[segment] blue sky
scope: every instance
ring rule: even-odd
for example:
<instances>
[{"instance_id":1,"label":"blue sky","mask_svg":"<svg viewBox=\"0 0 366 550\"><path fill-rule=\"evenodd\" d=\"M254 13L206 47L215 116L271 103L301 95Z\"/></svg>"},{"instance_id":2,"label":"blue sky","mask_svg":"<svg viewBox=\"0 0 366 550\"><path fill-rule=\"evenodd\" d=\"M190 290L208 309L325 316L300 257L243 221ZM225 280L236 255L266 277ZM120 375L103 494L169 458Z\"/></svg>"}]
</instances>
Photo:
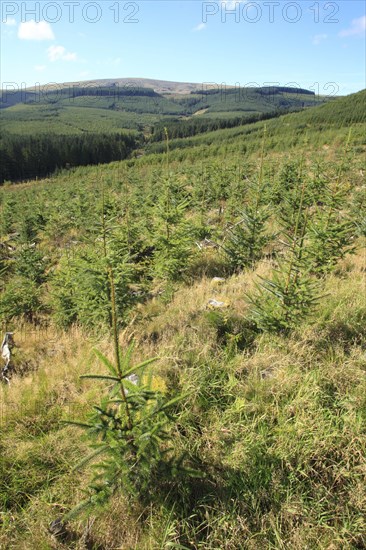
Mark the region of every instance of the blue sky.
<instances>
[{"instance_id":1,"label":"blue sky","mask_svg":"<svg viewBox=\"0 0 366 550\"><path fill-rule=\"evenodd\" d=\"M153 0L135 1L101 0L96 1L72 0L27 2L2 0L1 47L1 87L11 82L16 87L50 83L105 78L140 77L189 82L249 85L275 83L282 85L294 83L322 94L347 94L365 88L365 2L361 0L320 1L242 0L191 1Z\"/></svg>"}]
</instances>

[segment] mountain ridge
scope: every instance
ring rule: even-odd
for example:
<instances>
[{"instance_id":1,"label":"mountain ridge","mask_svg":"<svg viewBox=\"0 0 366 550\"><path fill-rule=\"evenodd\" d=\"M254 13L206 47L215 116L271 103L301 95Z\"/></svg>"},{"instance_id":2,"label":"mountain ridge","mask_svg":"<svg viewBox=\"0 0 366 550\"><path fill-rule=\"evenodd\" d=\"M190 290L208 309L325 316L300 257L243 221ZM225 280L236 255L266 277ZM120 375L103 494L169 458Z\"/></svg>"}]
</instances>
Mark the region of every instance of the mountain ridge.
<instances>
[{"instance_id":1,"label":"mountain ridge","mask_svg":"<svg viewBox=\"0 0 366 550\"><path fill-rule=\"evenodd\" d=\"M235 93L238 97L262 90L268 93L277 93L282 92L292 94L315 96L315 92L301 87L281 86L250 86L237 84L233 85L224 83L204 82L197 83L172 81L134 77L124 77L120 78L96 79L89 80L39 84L21 89L0 89L0 108L6 108L21 103L25 103L39 100L39 96L52 96L60 91L64 92L69 88L73 94L75 89L92 90L103 90L107 89L125 91L138 94L138 90L151 90L155 93L167 98L176 96L180 97L198 94L206 95L218 93L224 94Z\"/></svg>"}]
</instances>

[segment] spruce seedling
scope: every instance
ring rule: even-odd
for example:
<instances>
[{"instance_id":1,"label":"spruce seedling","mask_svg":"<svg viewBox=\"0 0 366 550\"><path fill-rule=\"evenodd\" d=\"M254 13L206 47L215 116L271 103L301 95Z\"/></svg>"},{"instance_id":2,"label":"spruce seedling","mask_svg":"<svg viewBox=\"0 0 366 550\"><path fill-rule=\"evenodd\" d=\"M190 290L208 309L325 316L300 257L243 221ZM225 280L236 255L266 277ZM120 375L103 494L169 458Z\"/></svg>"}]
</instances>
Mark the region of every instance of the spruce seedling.
<instances>
[{"instance_id":1,"label":"spruce seedling","mask_svg":"<svg viewBox=\"0 0 366 550\"><path fill-rule=\"evenodd\" d=\"M187 198L180 198L178 195L178 190L171 180L169 161L169 136L166 128L165 130L166 142L166 175L163 182L163 190L160 196L155 210L156 214L155 223L156 228L154 238L155 249L154 256L154 274L161 279L172 280L178 279L187 268L188 262L191 255L191 229L185 219L185 214L190 202Z\"/></svg>"},{"instance_id":2,"label":"spruce seedling","mask_svg":"<svg viewBox=\"0 0 366 550\"><path fill-rule=\"evenodd\" d=\"M266 137L266 127L264 127L258 180L250 185L252 199L242 212L239 221L227 229L227 234L223 242L222 247L228 259L229 265L232 270L238 271L246 267L254 267L255 263L261 258L264 248L271 238L266 233L266 224L270 216L270 214L264 203L265 188L264 183L264 157Z\"/></svg>"},{"instance_id":3,"label":"spruce seedling","mask_svg":"<svg viewBox=\"0 0 366 550\"><path fill-rule=\"evenodd\" d=\"M79 463L75 468L80 468L93 461L93 474L87 490L88 498L75 508L66 516L65 520L70 519L83 509L103 504L118 490L122 489L130 495L143 500L156 497L159 490L159 484L169 481L178 473L189 475L198 475L196 471L183 468L183 457L179 456L170 445L173 416L171 410L186 396L181 394L171 399L166 398L161 392L152 388L152 376L145 373L146 368L156 361L156 357L132 366L132 357L135 344L130 344L124 354L119 345L115 279L113 266L106 257L110 291L110 310L112 337L114 353L114 363L99 351L94 352L107 370L107 374L86 374L81 377L106 383L105 394L86 422L71 422L71 424L85 429L92 443L93 452Z\"/></svg>"},{"instance_id":4,"label":"spruce seedling","mask_svg":"<svg viewBox=\"0 0 366 550\"><path fill-rule=\"evenodd\" d=\"M309 209L304 207L305 184L302 185L300 200L294 230L285 232L287 253L284 259L274 271L271 279L262 279L257 286L258 291L257 295L248 297L252 307L252 316L259 329L266 331L286 332L295 327L299 320L306 316L318 301L317 285L311 277L304 258L305 244L305 236L308 219Z\"/></svg>"},{"instance_id":5,"label":"spruce seedling","mask_svg":"<svg viewBox=\"0 0 366 550\"><path fill-rule=\"evenodd\" d=\"M341 178L345 165L348 154L351 135L350 129L347 140L343 160L337 171L337 175L333 184L324 185L322 197L322 205L318 207L312 219L309 224L309 241L307 245L306 254L308 260L312 267L312 271L319 276L323 276L332 270L338 261L347 254L355 251L354 237L356 228L343 212L347 203L347 198L349 194L349 188L345 185L341 185Z\"/></svg>"}]
</instances>

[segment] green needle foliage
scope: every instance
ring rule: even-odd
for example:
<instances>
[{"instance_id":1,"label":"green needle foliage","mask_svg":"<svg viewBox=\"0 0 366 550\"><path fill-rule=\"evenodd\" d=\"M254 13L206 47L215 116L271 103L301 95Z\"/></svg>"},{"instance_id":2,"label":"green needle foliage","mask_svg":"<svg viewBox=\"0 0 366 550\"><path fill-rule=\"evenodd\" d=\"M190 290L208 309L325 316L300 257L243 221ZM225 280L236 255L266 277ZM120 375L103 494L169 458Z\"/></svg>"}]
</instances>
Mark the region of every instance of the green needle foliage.
<instances>
[{"instance_id":1,"label":"green needle foliage","mask_svg":"<svg viewBox=\"0 0 366 550\"><path fill-rule=\"evenodd\" d=\"M316 305L319 297L317 294L317 285L305 270L303 272L303 265L297 265L292 261L285 261L278 269L274 270L271 280L264 279L257 286L259 291L257 296L249 298L254 308L252 310L253 318L259 329L271 332L287 332L295 327L298 322L307 315L310 310Z\"/></svg>"},{"instance_id":2,"label":"green needle foliage","mask_svg":"<svg viewBox=\"0 0 366 550\"><path fill-rule=\"evenodd\" d=\"M78 322L89 328L111 325L110 300L110 283L108 273L109 266L113 267L116 291L116 306L120 320L128 306L130 301L128 285L133 278L134 271L126 245L122 245L117 240L116 235L119 229L113 217L107 219L104 192L102 188L102 205L99 222L94 222L95 227L90 239L85 239L86 242L65 253L59 263L59 268L55 273L52 280L52 304L54 309L56 322L61 326L66 327L73 323Z\"/></svg>"},{"instance_id":3,"label":"green needle foliage","mask_svg":"<svg viewBox=\"0 0 366 550\"><path fill-rule=\"evenodd\" d=\"M181 196L181 191L177 185L172 182L169 163L169 139L167 129L166 133L166 167L167 173L166 177L162 178L162 191L156 206L155 211L154 252L154 259L153 272L156 277L169 280L176 280L180 278L188 266L189 259L191 255L192 232L191 228L185 219L186 212L189 205L189 199Z\"/></svg>"},{"instance_id":4,"label":"green needle foliage","mask_svg":"<svg viewBox=\"0 0 366 550\"><path fill-rule=\"evenodd\" d=\"M187 268L189 260L191 255L192 231L185 219L186 210L189 204L187 200L176 202L171 194L171 190L168 183L156 207L155 212L154 256L153 271L155 276L162 279L173 280L179 279Z\"/></svg>"},{"instance_id":5,"label":"green needle foliage","mask_svg":"<svg viewBox=\"0 0 366 550\"><path fill-rule=\"evenodd\" d=\"M266 224L270 216L268 209L265 204L266 186L264 183L264 155L266 139L266 126L264 128L258 180L250 184L248 191L250 198L249 202L240 216L240 220L232 226L228 228L228 234L222 246L228 259L229 266L234 271L239 271L246 267L253 267L256 262L262 257L264 247L269 242L270 238L266 233Z\"/></svg>"},{"instance_id":6,"label":"green needle foliage","mask_svg":"<svg viewBox=\"0 0 366 550\"><path fill-rule=\"evenodd\" d=\"M169 132L168 157L165 143L155 143L164 154L150 154L152 145L127 160L96 167L71 167L52 178L23 185L4 185L0 193L0 321L5 331L15 331L14 384L0 389L2 409L0 448L0 548L154 548L227 549L366 548L366 491L360 475L364 466L365 354L365 306L362 300L364 268L361 254L337 263L346 251L365 240L354 240L347 224L350 219L361 234L364 205L364 139L361 122L354 126L349 162L343 162L339 144L345 142L354 114L363 110L366 92L335 100L322 108L269 120L264 171L257 177L264 123L229 128L182 139ZM66 518L83 509L90 510L94 518L63 526L63 517L52 522L49 534L44 526L82 501ZM105 341L109 333L111 345L107 352L97 353L95 369L84 369L91 341ZM243 318L242 294L254 284L253 265L262 277L251 298L252 319ZM222 249L234 234L232 271L246 271L230 278ZM118 330L128 321L137 346L119 345ZM71 409L82 411L77 426L63 430L59 423ZM197 463L204 473L198 480L186 466ZM197 117L173 122L178 132L182 124L195 126ZM157 370L164 377L168 391L158 392ZM64 326L76 323L69 332L53 329L56 321ZM108 120L125 112L105 109ZM269 246L261 238L276 233ZM86 470L72 474L70 464ZM80 386L79 374L87 374L88 379ZM215 309L215 299L228 307ZM93 401L85 415L85 403ZM57 116L48 120L56 127Z\"/></svg>"},{"instance_id":7,"label":"green needle foliage","mask_svg":"<svg viewBox=\"0 0 366 550\"><path fill-rule=\"evenodd\" d=\"M228 228L226 238L223 243L222 247L227 257L230 269L233 271L239 271L246 267L253 267L262 256L264 248L271 238L266 233L266 223L270 215L268 211L265 207L261 206L258 199L254 204L249 204L241 215L241 219L232 226Z\"/></svg>"},{"instance_id":8,"label":"green needle foliage","mask_svg":"<svg viewBox=\"0 0 366 550\"><path fill-rule=\"evenodd\" d=\"M296 227L299 232L303 226L308 224L310 212L309 208L317 203L318 197L317 186L305 172L304 167L304 156L301 156L298 160L290 162L284 165L282 169L271 193L271 200L275 207L276 215L283 230L293 235ZM298 208L301 202L301 210Z\"/></svg>"},{"instance_id":9,"label":"green needle foliage","mask_svg":"<svg viewBox=\"0 0 366 550\"><path fill-rule=\"evenodd\" d=\"M104 503L117 489L122 488L130 494L142 498L154 489L154 482L157 483L162 474L172 473L176 466L168 442L170 437L168 428L170 421L168 410L177 400L167 401L160 392L151 390L151 381L145 384L140 381L136 385L127 378L136 372L141 378L144 367L156 360L151 359L133 367L129 364L133 349L132 345L124 356L120 356L123 371L119 372L118 366L114 365L103 355L98 352L98 356L110 373L105 375L86 375L82 378L89 378L109 383L110 387L107 394L95 408L85 427L93 443L94 451L76 467L80 467L92 461L96 455L103 455L102 460L93 465L94 473L89 489L89 497L85 504Z\"/></svg>"},{"instance_id":10,"label":"green needle foliage","mask_svg":"<svg viewBox=\"0 0 366 550\"><path fill-rule=\"evenodd\" d=\"M95 351L98 357L108 371L106 375L92 374L81 377L108 383L108 388L99 405L94 406L94 410L86 423L76 422L70 423L85 429L92 443L93 452L79 463L75 468L79 468L93 461L93 476L88 488L88 498L69 513L65 519L70 519L83 509L103 504L118 490L122 490L131 496L143 501L158 499L159 489L166 483L170 483L177 474L191 476L201 473L183 467L184 456L177 456L177 451L171 446L173 421L172 408L186 396L180 394L172 399L168 399L159 391L152 389L152 376L144 374L144 369L158 358L149 359L135 366L130 365L134 347L133 342L123 355L118 342L118 334L115 289L113 271L110 266L109 273L111 296L111 308L112 328L115 356L114 364L102 353ZM96 457L101 457L99 461L95 462Z\"/></svg>"},{"instance_id":11,"label":"green needle foliage","mask_svg":"<svg viewBox=\"0 0 366 550\"><path fill-rule=\"evenodd\" d=\"M299 321L308 314L311 309L316 305L318 299L317 290L317 285L309 274L309 270L304 259L305 243L305 236L308 218L308 208L304 208L305 185L303 183L301 192L300 203L298 208L295 226L293 231L284 231L285 243L287 250L284 259L274 271L271 279L262 279L261 283L257 284L258 294L248 298L253 307L252 311L253 319L261 330L273 332L286 332L294 328Z\"/></svg>"},{"instance_id":12,"label":"green needle foliage","mask_svg":"<svg viewBox=\"0 0 366 550\"><path fill-rule=\"evenodd\" d=\"M337 262L349 253L354 252L355 248L354 244L356 229L355 225L349 218L346 210L348 198L350 190L348 186L341 183L341 177L346 165L349 143L351 134L350 130L348 137L343 161L340 165L334 182L323 186L321 205L318 207L309 224L309 241L307 247L306 254L308 261L312 266L312 270L319 276L323 276L332 270L335 266Z\"/></svg>"},{"instance_id":13,"label":"green needle foliage","mask_svg":"<svg viewBox=\"0 0 366 550\"><path fill-rule=\"evenodd\" d=\"M21 235L15 234L13 238L3 239L4 244L1 248L2 262L0 257L0 274L1 278L0 291L0 318L7 322L17 317L22 317L26 320L33 322L38 320L40 314L47 312L47 308L43 300L43 296L47 280L47 272L50 262L38 245L37 233L33 231L32 236L36 242L28 241ZM4 284L6 279L9 278L9 285Z\"/></svg>"},{"instance_id":14,"label":"green needle foliage","mask_svg":"<svg viewBox=\"0 0 366 550\"><path fill-rule=\"evenodd\" d=\"M312 266L312 271L318 275L322 276L331 271L335 266L337 262L347 254L355 250L355 247L353 242L354 238L355 230L354 224L347 220L342 220L340 212L330 211L321 213L309 226L309 242L306 254Z\"/></svg>"}]
</instances>

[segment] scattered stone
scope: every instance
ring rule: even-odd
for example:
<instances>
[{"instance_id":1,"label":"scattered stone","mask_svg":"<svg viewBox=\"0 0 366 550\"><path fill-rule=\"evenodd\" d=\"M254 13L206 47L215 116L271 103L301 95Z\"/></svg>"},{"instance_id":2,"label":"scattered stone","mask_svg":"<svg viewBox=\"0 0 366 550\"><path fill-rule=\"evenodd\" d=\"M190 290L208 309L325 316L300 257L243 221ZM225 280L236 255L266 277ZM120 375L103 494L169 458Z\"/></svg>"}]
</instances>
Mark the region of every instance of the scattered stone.
<instances>
[{"instance_id":1,"label":"scattered stone","mask_svg":"<svg viewBox=\"0 0 366 550\"><path fill-rule=\"evenodd\" d=\"M225 282L225 278L219 277L213 277L211 281L214 284L220 284Z\"/></svg>"},{"instance_id":2,"label":"scattered stone","mask_svg":"<svg viewBox=\"0 0 366 550\"><path fill-rule=\"evenodd\" d=\"M10 383L9 379L7 375L10 368L11 354L11 349L14 345L13 332L6 332L0 348L2 359L4 360L5 364L1 371L1 380L8 384Z\"/></svg>"},{"instance_id":3,"label":"scattered stone","mask_svg":"<svg viewBox=\"0 0 366 550\"><path fill-rule=\"evenodd\" d=\"M208 307L213 309L224 308L228 307L228 303L214 299L209 299L208 303Z\"/></svg>"},{"instance_id":4,"label":"scattered stone","mask_svg":"<svg viewBox=\"0 0 366 550\"><path fill-rule=\"evenodd\" d=\"M274 376L273 370L270 368L263 370L260 373L260 375L262 379L266 379L273 378Z\"/></svg>"},{"instance_id":5,"label":"scattered stone","mask_svg":"<svg viewBox=\"0 0 366 550\"><path fill-rule=\"evenodd\" d=\"M139 381L139 377L135 374L134 373L130 375L127 377L127 381L128 380L132 383L136 385L137 385Z\"/></svg>"},{"instance_id":6,"label":"scattered stone","mask_svg":"<svg viewBox=\"0 0 366 550\"><path fill-rule=\"evenodd\" d=\"M126 377L126 381L127 380L133 384L136 385L139 383L139 376L134 373L132 373L132 374ZM125 388L125 393L127 396L129 392L127 388Z\"/></svg>"},{"instance_id":7,"label":"scattered stone","mask_svg":"<svg viewBox=\"0 0 366 550\"><path fill-rule=\"evenodd\" d=\"M206 238L205 239L199 242L196 242L196 244L200 250L207 248L218 248L218 244Z\"/></svg>"},{"instance_id":8,"label":"scattered stone","mask_svg":"<svg viewBox=\"0 0 366 550\"><path fill-rule=\"evenodd\" d=\"M66 527L61 518L57 518L57 519L52 521L49 526L49 532L55 536L62 536L66 534Z\"/></svg>"}]
</instances>

